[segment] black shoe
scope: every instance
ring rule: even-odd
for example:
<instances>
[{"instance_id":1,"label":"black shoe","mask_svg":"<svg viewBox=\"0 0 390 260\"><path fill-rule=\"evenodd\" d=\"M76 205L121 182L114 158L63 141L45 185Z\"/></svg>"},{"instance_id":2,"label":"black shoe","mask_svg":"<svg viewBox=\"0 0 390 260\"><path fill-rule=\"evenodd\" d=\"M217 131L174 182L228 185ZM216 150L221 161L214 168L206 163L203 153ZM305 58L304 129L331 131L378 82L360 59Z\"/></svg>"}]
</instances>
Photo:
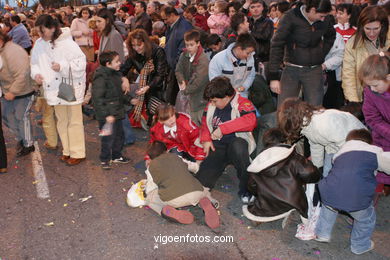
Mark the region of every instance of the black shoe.
<instances>
[{"instance_id":1,"label":"black shoe","mask_svg":"<svg viewBox=\"0 0 390 260\"><path fill-rule=\"evenodd\" d=\"M32 146L26 147L23 146L22 149L18 152L17 153L17 157L20 157L25 156L35 151L35 147L33 144Z\"/></svg>"},{"instance_id":2,"label":"black shoe","mask_svg":"<svg viewBox=\"0 0 390 260\"><path fill-rule=\"evenodd\" d=\"M16 152L18 153L23 149L24 145L23 144L23 140L19 140L21 141L18 141L16 148Z\"/></svg>"}]
</instances>

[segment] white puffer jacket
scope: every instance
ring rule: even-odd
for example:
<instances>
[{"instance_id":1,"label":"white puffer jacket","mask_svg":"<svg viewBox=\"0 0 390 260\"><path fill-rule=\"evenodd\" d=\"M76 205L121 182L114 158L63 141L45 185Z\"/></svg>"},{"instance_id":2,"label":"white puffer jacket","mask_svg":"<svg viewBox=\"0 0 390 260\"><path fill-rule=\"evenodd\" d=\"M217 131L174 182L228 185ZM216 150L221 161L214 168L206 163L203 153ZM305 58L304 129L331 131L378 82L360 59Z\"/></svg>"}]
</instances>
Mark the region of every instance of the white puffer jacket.
<instances>
[{"instance_id":1,"label":"white puffer jacket","mask_svg":"<svg viewBox=\"0 0 390 260\"><path fill-rule=\"evenodd\" d=\"M44 80L43 81L44 97L49 105L69 105L82 104L85 90L86 74L86 57L76 42L75 43L71 37L69 28L62 28L63 32L54 44L41 38L37 40L32 50L31 59L31 76L34 80L36 75L41 74ZM59 86L63 78L69 83L69 66L71 68L73 79L73 84L75 91L76 101L72 102L68 102L57 97ZM53 62L60 64L60 71L56 72L50 68Z\"/></svg>"}]
</instances>

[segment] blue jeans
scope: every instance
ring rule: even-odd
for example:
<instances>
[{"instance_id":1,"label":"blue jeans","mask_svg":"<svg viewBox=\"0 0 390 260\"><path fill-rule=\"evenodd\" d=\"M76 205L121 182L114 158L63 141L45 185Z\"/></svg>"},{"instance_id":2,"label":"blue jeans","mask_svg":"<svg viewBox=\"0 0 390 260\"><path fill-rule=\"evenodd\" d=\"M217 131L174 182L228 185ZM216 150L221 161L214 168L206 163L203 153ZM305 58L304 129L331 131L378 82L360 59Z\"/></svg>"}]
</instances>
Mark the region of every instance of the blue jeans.
<instances>
[{"instance_id":1,"label":"blue jeans","mask_svg":"<svg viewBox=\"0 0 390 260\"><path fill-rule=\"evenodd\" d=\"M323 167L323 176L324 178L327 177L332 167L332 160L334 156L334 154L329 154L325 152Z\"/></svg>"},{"instance_id":2,"label":"blue jeans","mask_svg":"<svg viewBox=\"0 0 390 260\"><path fill-rule=\"evenodd\" d=\"M124 143L125 145L134 143L136 139L135 135L134 135L130 121L126 113L124 120L123 118L122 123L122 124L124 132Z\"/></svg>"},{"instance_id":3,"label":"blue jeans","mask_svg":"<svg viewBox=\"0 0 390 260\"><path fill-rule=\"evenodd\" d=\"M369 207L363 210L351 212L347 212L353 217L354 221L353 226L351 234L351 251L356 254L358 254L367 250L371 247L371 237L375 227L376 219L376 215L374 207L372 203ZM332 230L338 214L338 211L327 206L323 205L321 208L319 219L316 228L316 235L321 238L330 239Z\"/></svg>"},{"instance_id":4,"label":"blue jeans","mask_svg":"<svg viewBox=\"0 0 390 260\"><path fill-rule=\"evenodd\" d=\"M17 141L23 141L23 145L26 147L32 146L33 144L32 128L31 125L30 112L34 97L33 95L21 98L16 98L13 100L9 101L3 98L2 98L1 102L2 106L2 113L3 121L5 124L16 136Z\"/></svg>"}]
</instances>

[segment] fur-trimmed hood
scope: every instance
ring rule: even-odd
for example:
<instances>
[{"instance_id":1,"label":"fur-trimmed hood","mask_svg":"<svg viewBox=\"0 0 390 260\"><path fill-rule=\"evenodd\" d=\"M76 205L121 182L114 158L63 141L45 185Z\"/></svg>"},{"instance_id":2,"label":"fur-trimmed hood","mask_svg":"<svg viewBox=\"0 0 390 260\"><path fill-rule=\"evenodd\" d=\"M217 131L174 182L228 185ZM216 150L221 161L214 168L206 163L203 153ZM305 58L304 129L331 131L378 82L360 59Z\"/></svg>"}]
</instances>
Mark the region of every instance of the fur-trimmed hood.
<instances>
[{"instance_id":1,"label":"fur-trimmed hood","mask_svg":"<svg viewBox=\"0 0 390 260\"><path fill-rule=\"evenodd\" d=\"M288 145L281 144L269 148L260 153L252 162L250 166L246 169L250 172L257 173L287 158L294 151L295 145L292 146Z\"/></svg>"}]
</instances>

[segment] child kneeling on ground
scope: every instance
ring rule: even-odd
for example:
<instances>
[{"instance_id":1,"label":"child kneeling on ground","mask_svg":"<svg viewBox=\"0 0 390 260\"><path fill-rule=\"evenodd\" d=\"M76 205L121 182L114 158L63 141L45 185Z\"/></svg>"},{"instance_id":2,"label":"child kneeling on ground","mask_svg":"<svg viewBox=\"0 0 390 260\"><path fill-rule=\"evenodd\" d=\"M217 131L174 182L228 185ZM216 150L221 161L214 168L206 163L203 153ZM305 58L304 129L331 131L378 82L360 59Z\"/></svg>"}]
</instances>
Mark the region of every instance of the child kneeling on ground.
<instances>
[{"instance_id":1,"label":"child kneeling on ground","mask_svg":"<svg viewBox=\"0 0 390 260\"><path fill-rule=\"evenodd\" d=\"M165 218L183 224L190 224L194 221L194 217L191 212L184 210L177 210L176 208L199 205L203 210L205 214L205 221L208 226L213 229L218 227L220 223L219 216L211 201L216 202L211 196L208 188L203 187L201 183L188 171L187 166L178 155L172 153L168 153L165 144L159 141L155 141L151 145L147 152L151 160L148 168L146 171L147 178L146 191L146 205Z\"/></svg>"},{"instance_id":2,"label":"child kneeling on ground","mask_svg":"<svg viewBox=\"0 0 390 260\"><path fill-rule=\"evenodd\" d=\"M382 148L372 145L372 138L370 133L365 129L351 130L346 138L346 142L337 153L333 156L333 166L328 176L323 179L319 182L319 188L322 204L320 215L316 228L317 241L322 242L329 242L331 237L331 232L339 211L347 212L354 220L351 235L351 251L355 254L362 254L374 249L374 242L370 239L375 227L376 217L373 200L377 183L375 177L377 169L390 175L390 152L383 152Z\"/></svg>"},{"instance_id":3,"label":"child kneeling on ground","mask_svg":"<svg viewBox=\"0 0 390 260\"><path fill-rule=\"evenodd\" d=\"M257 156L248 168L248 172L250 172L248 184L248 191L255 196L255 200L247 205L243 206L243 215L254 222L269 222L288 217L295 208L303 218L308 218L308 203L306 198L304 185L307 183L314 183L320 180L320 173L313 163L302 156L295 151L295 146L287 145L285 136L281 130L276 128L271 128L263 135L263 142L266 148Z\"/></svg>"}]
</instances>

